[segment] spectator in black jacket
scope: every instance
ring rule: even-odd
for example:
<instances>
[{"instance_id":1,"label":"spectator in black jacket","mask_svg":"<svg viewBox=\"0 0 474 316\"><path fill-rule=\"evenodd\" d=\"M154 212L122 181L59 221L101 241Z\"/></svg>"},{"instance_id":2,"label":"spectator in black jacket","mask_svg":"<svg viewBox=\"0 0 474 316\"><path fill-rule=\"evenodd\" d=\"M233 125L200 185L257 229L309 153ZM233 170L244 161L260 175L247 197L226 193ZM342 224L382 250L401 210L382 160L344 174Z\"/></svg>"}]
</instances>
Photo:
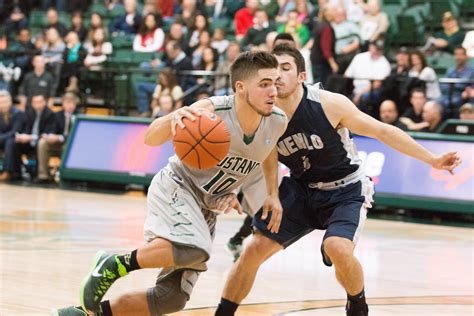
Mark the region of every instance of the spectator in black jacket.
<instances>
[{"instance_id":1,"label":"spectator in black jacket","mask_svg":"<svg viewBox=\"0 0 474 316\"><path fill-rule=\"evenodd\" d=\"M182 49L177 41L172 40L167 43L165 48L166 52L165 65L170 68L177 72L179 86L181 86L184 91L192 87L197 83L195 77L188 75L180 75L179 72L186 70L194 70L191 60Z\"/></svg>"},{"instance_id":2,"label":"spectator in black jacket","mask_svg":"<svg viewBox=\"0 0 474 316\"><path fill-rule=\"evenodd\" d=\"M132 35L137 33L141 24L142 20L141 16L136 11L137 4L135 0L124 0L125 14L116 18L109 26L110 33L114 36L118 35L119 33L128 35Z\"/></svg>"},{"instance_id":3,"label":"spectator in black jacket","mask_svg":"<svg viewBox=\"0 0 474 316\"><path fill-rule=\"evenodd\" d=\"M25 113L12 106L12 98L8 91L4 90L0 90L0 151L4 151L3 171L0 175L0 181L4 181L9 179L13 169L12 157L15 141L15 134L21 132L24 128L26 120Z\"/></svg>"},{"instance_id":4,"label":"spectator in black jacket","mask_svg":"<svg viewBox=\"0 0 474 316\"><path fill-rule=\"evenodd\" d=\"M67 33L67 29L65 25L61 22L60 23L58 12L55 8L49 8L47 12L47 26L45 30L46 30L52 27L57 29L61 37L65 37Z\"/></svg>"},{"instance_id":5,"label":"spectator in black jacket","mask_svg":"<svg viewBox=\"0 0 474 316\"><path fill-rule=\"evenodd\" d=\"M38 159L38 182L47 182L51 181L48 166L50 156L61 156L65 144L71 128L77 108L78 100L77 96L72 93L65 93L62 99L62 110L58 112L54 113L55 117L56 127L54 132L49 134L43 133L39 139L37 153Z\"/></svg>"},{"instance_id":6,"label":"spectator in black jacket","mask_svg":"<svg viewBox=\"0 0 474 316\"><path fill-rule=\"evenodd\" d=\"M400 121L396 103L394 101L390 100L386 100L381 103L380 108L380 120L385 123L388 124L395 126L405 131L408 129L406 125L401 122Z\"/></svg>"},{"instance_id":7,"label":"spectator in black jacket","mask_svg":"<svg viewBox=\"0 0 474 316\"><path fill-rule=\"evenodd\" d=\"M24 131L15 135L15 143L9 157L5 157L5 159L10 159L12 162L11 168L2 174L0 181L6 181L10 179L19 177L21 172L21 155L25 154L29 155L36 154L37 145L41 135L54 133L56 128L55 114L47 107L47 103L45 98L42 94L32 95L32 107L26 110L26 125Z\"/></svg>"}]
</instances>

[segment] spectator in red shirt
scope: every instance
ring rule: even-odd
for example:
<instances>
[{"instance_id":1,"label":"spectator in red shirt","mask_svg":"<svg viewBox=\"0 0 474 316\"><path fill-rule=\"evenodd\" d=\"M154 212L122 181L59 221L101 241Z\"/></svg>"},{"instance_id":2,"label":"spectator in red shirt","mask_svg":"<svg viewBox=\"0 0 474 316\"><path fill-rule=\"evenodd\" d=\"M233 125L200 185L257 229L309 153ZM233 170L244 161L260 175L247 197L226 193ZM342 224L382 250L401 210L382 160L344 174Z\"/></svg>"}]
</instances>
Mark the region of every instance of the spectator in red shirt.
<instances>
[{"instance_id":1,"label":"spectator in red shirt","mask_svg":"<svg viewBox=\"0 0 474 316\"><path fill-rule=\"evenodd\" d=\"M234 19L236 34L236 38L239 42L246 34L248 29L252 27L254 23L254 15L258 8L259 3L258 0L246 0L246 4L245 7L237 11L235 15Z\"/></svg>"}]
</instances>

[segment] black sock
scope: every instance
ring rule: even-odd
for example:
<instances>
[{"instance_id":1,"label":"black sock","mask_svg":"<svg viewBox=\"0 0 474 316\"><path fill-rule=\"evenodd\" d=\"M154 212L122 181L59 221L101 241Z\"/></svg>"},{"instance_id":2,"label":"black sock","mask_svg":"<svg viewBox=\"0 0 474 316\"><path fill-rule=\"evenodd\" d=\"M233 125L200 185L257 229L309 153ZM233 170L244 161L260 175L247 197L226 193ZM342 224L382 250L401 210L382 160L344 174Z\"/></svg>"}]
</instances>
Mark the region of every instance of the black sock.
<instances>
[{"instance_id":1,"label":"black sock","mask_svg":"<svg viewBox=\"0 0 474 316\"><path fill-rule=\"evenodd\" d=\"M363 288L362 291L359 293L353 296L347 293L347 296L348 300L349 300L355 304L361 303L365 303L365 292Z\"/></svg>"},{"instance_id":2,"label":"black sock","mask_svg":"<svg viewBox=\"0 0 474 316\"><path fill-rule=\"evenodd\" d=\"M97 315L104 316L113 316L111 308L110 303L109 301L104 301L100 303L100 305L99 314Z\"/></svg>"},{"instance_id":3,"label":"black sock","mask_svg":"<svg viewBox=\"0 0 474 316\"><path fill-rule=\"evenodd\" d=\"M243 240L247 237L252 234L252 217L247 215L241 227L237 233L230 239L230 242L234 244L242 244Z\"/></svg>"},{"instance_id":4,"label":"black sock","mask_svg":"<svg viewBox=\"0 0 474 316\"><path fill-rule=\"evenodd\" d=\"M235 303L230 301L223 298L221 298L221 300L219 304L215 313L215 316L233 316L239 305Z\"/></svg>"},{"instance_id":5,"label":"black sock","mask_svg":"<svg viewBox=\"0 0 474 316\"><path fill-rule=\"evenodd\" d=\"M140 267L137 260L137 250L135 250L130 253L129 253L122 255L118 255L117 257L120 261L125 267L127 271L128 272L129 272L140 269Z\"/></svg>"}]
</instances>

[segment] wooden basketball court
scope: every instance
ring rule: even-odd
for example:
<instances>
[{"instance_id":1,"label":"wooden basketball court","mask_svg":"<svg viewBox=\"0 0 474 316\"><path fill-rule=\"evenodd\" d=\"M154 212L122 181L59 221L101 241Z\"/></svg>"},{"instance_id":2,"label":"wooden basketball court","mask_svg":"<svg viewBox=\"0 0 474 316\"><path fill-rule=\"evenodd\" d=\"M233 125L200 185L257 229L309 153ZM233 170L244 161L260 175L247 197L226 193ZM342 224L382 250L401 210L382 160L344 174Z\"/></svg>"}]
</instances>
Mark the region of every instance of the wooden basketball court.
<instances>
[{"instance_id":1,"label":"wooden basketball court","mask_svg":"<svg viewBox=\"0 0 474 316\"><path fill-rule=\"evenodd\" d=\"M79 283L90 268L90 263L96 251L101 249L111 252L125 252L142 245L142 230L146 207L145 196L117 195L28 187L0 184L0 315L49 315L51 309L79 303ZM372 315L474 315L473 242L473 229L375 220L368 220L357 249L357 255L364 267L366 284L366 293ZM253 290L240 309L238 315L344 315L345 293L335 279L333 269L323 265L319 251L322 232L314 232L269 260L260 270ZM185 311L174 315L213 315L214 308L218 302L223 284L232 262L224 247L228 239L239 227L243 217L231 215L220 217L209 270L201 275ZM117 281L106 296L110 298L130 290L153 286L158 270L141 270Z\"/></svg>"}]
</instances>

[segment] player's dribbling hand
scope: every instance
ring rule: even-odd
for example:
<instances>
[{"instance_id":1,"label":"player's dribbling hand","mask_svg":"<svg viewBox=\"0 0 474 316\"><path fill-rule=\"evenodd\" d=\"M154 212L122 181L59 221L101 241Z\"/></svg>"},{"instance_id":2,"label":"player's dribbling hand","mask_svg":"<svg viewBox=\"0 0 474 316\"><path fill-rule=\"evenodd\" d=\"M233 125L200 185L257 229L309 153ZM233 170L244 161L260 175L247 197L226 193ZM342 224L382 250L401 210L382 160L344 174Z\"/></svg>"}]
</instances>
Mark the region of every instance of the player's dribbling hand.
<instances>
[{"instance_id":1,"label":"player's dribbling hand","mask_svg":"<svg viewBox=\"0 0 474 316\"><path fill-rule=\"evenodd\" d=\"M237 197L235 193L231 193L221 197L216 200L216 208L226 214L233 210L236 210L239 214L243 214L243 209L239 202Z\"/></svg>"},{"instance_id":2,"label":"player's dribbling hand","mask_svg":"<svg viewBox=\"0 0 474 316\"><path fill-rule=\"evenodd\" d=\"M454 174L453 170L458 166L459 166L462 161L457 152L449 152L442 155L436 156L431 164L433 168L447 170L452 174Z\"/></svg>"},{"instance_id":3,"label":"player's dribbling hand","mask_svg":"<svg viewBox=\"0 0 474 316\"><path fill-rule=\"evenodd\" d=\"M262 214L261 219L264 220L267 218L269 212L272 212L271 218L269 223L266 227L273 233L278 233L282 217L282 213L283 211L279 197L270 195L266 197L266 198L262 208Z\"/></svg>"},{"instance_id":4,"label":"player's dribbling hand","mask_svg":"<svg viewBox=\"0 0 474 316\"><path fill-rule=\"evenodd\" d=\"M171 127L172 135L175 136L176 134L176 125L183 129L185 126L183 122L182 123L183 118L187 118L193 121L197 118L195 117L201 115L201 110L185 106L174 111L172 115L171 123Z\"/></svg>"}]
</instances>

